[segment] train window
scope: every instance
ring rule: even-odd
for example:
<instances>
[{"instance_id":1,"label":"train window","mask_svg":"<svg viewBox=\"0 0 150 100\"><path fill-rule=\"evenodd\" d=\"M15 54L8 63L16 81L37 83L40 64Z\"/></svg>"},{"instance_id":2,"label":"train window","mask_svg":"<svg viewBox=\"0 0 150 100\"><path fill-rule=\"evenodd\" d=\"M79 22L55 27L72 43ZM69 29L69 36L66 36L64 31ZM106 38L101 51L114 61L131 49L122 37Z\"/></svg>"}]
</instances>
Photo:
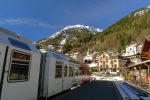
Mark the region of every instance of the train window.
<instances>
[{"instance_id":1,"label":"train window","mask_svg":"<svg viewBox=\"0 0 150 100\"><path fill-rule=\"evenodd\" d=\"M74 68L73 67L69 67L69 76L73 76L74 74Z\"/></svg>"},{"instance_id":2,"label":"train window","mask_svg":"<svg viewBox=\"0 0 150 100\"><path fill-rule=\"evenodd\" d=\"M79 70L79 74L81 77L82 73L82 70Z\"/></svg>"},{"instance_id":3,"label":"train window","mask_svg":"<svg viewBox=\"0 0 150 100\"><path fill-rule=\"evenodd\" d=\"M56 67L55 74L55 78L58 78L62 77L62 62L58 61L56 61Z\"/></svg>"},{"instance_id":4,"label":"train window","mask_svg":"<svg viewBox=\"0 0 150 100\"><path fill-rule=\"evenodd\" d=\"M78 76L78 69L75 69L74 71L74 75L77 76Z\"/></svg>"},{"instance_id":5,"label":"train window","mask_svg":"<svg viewBox=\"0 0 150 100\"><path fill-rule=\"evenodd\" d=\"M15 51L12 52L11 62L10 66L12 66L10 68L8 80L11 82L16 81L27 81L29 78L29 72L30 62L31 56L28 54L23 53Z\"/></svg>"},{"instance_id":6,"label":"train window","mask_svg":"<svg viewBox=\"0 0 150 100\"><path fill-rule=\"evenodd\" d=\"M64 70L64 75L66 78L67 74L67 65L65 65Z\"/></svg>"},{"instance_id":7,"label":"train window","mask_svg":"<svg viewBox=\"0 0 150 100\"><path fill-rule=\"evenodd\" d=\"M77 74L79 77L79 69L77 69Z\"/></svg>"}]
</instances>

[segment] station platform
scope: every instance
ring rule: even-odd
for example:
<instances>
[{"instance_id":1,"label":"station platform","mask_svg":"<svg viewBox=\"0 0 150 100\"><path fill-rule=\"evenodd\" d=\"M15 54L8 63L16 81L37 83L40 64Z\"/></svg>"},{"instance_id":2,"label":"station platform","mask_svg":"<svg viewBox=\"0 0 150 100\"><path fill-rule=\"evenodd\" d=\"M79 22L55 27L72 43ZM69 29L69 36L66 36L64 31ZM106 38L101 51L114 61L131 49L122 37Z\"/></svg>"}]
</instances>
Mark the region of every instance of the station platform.
<instances>
[{"instance_id":1,"label":"station platform","mask_svg":"<svg viewBox=\"0 0 150 100\"><path fill-rule=\"evenodd\" d=\"M65 92L50 98L47 100L124 100L119 96L121 95L117 92L119 91L117 90L115 85L114 82L110 81L101 80L98 80L94 81L90 82L92 83L83 84L82 86L78 86L70 91Z\"/></svg>"},{"instance_id":2,"label":"station platform","mask_svg":"<svg viewBox=\"0 0 150 100\"><path fill-rule=\"evenodd\" d=\"M146 92L131 84L126 82L120 78L118 77L95 77L95 80L91 81L90 83L84 84L80 86L77 86L68 91L62 93L49 98L47 99L50 100L150 100L150 93Z\"/></svg>"}]
</instances>

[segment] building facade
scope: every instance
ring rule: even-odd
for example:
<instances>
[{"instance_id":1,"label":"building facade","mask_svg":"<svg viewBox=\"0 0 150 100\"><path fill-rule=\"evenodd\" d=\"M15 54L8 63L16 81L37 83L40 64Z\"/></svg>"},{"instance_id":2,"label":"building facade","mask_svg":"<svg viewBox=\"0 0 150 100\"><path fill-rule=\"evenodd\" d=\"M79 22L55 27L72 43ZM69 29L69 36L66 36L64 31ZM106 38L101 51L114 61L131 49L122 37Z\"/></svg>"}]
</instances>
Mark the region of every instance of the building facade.
<instances>
[{"instance_id":1,"label":"building facade","mask_svg":"<svg viewBox=\"0 0 150 100\"><path fill-rule=\"evenodd\" d=\"M120 72L120 67L123 67L124 63L123 59L121 59L121 57L117 55L113 55L115 54L108 52L110 53L106 52L101 52L103 53L98 54L96 58L98 65L99 71L104 73L108 72L106 73L115 74L116 74Z\"/></svg>"},{"instance_id":2,"label":"building facade","mask_svg":"<svg viewBox=\"0 0 150 100\"><path fill-rule=\"evenodd\" d=\"M140 63L141 61L141 57L140 56L142 48L142 45L141 45L136 42L133 41L127 46L126 47L125 53L122 54L122 56L128 60L129 60L129 64L125 64L128 66L134 64Z\"/></svg>"}]
</instances>

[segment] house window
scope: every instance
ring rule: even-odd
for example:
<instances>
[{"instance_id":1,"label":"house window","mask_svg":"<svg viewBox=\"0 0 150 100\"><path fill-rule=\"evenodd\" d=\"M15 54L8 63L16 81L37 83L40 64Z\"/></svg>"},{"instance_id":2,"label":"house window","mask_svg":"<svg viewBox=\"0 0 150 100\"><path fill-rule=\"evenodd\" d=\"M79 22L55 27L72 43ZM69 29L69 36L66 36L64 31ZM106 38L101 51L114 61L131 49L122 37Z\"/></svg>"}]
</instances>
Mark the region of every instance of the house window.
<instances>
[{"instance_id":1,"label":"house window","mask_svg":"<svg viewBox=\"0 0 150 100\"><path fill-rule=\"evenodd\" d=\"M108 63L108 60L106 60L106 63Z\"/></svg>"},{"instance_id":2,"label":"house window","mask_svg":"<svg viewBox=\"0 0 150 100\"><path fill-rule=\"evenodd\" d=\"M103 66L105 66L105 61L103 61Z\"/></svg>"},{"instance_id":3,"label":"house window","mask_svg":"<svg viewBox=\"0 0 150 100\"><path fill-rule=\"evenodd\" d=\"M13 81L27 81L29 78L29 72L31 59L31 55L29 54L24 53L16 51L13 51L12 54L10 66L9 77L8 76L8 81L12 82Z\"/></svg>"},{"instance_id":4,"label":"house window","mask_svg":"<svg viewBox=\"0 0 150 100\"><path fill-rule=\"evenodd\" d=\"M103 53L103 59L105 59L105 55Z\"/></svg>"},{"instance_id":5,"label":"house window","mask_svg":"<svg viewBox=\"0 0 150 100\"><path fill-rule=\"evenodd\" d=\"M129 49L132 50L132 48Z\"/></svg>"},{"instance_id":6,"label":"house window","mask_svg":"<svg viewBox=\"0 0 150 100\"><path fill-rule=\"evenodd\" d=\"M111 71L116 72L116 68L112 68L114 69Z\"/></svg>"},{"instance_id":7,"label":"house window","mask_svg":"<svg viewBox=\"0 0 150 100\"><path fill-rule=\"evenodd\" d=\"M82 73L82 70L79 70L79 74L81 77Z\"/></svg>"},{"instance_id":8,"label":"house window","mask_svg":"<svg viewBox=\"0 0 150 100\"><path fill-rule=\"evenodd\" d=\"M106 68L108 68L108 65L106 65Z\"/></svg>"},{"instance_id":9,"label":"house window","mask_svg":"<svg viewBox=\"0 0 150 100\"><path fill-rule=\"evenodd\" d=\"M106 57L106 60L108 60L108 57Z\"/></svg>"},{"instance_id":10,"label":"house window","mask_svg":"<svg viewBox=\"0 0 150 100\"><path fill-rule=\"evenodd\" d=\"M62 65L63 63L59 61L56 61L56 65L55 74L55 78L59 78L62 77Z\"/></svg>"}]
</instances>

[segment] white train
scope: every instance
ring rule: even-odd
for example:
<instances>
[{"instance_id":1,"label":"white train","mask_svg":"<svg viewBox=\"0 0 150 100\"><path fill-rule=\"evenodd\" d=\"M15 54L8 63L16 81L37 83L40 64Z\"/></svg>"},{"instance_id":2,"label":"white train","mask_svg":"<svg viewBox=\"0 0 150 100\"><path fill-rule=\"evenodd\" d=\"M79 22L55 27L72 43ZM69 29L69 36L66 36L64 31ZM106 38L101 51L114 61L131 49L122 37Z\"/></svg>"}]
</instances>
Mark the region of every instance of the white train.
<instances>
[{"instance_id":1,"label":"white train","mask_svg":"<svg viewBox=\"0 0 150 100\"><path fill-rule=\"evenodd\" d=\"M38 49L33 45L31 41L23 37L16 34L5 29L0 27L0 100L37 100L40 98L47 98L51 96L61 92L67 90L76 85L81 84L83 83L84 79L84 77L89 80L90 78L89 76L82 76L80 68L80 64L74 60L62 54L48 50L44 49Z\"/></svg>"}]
</instances>

